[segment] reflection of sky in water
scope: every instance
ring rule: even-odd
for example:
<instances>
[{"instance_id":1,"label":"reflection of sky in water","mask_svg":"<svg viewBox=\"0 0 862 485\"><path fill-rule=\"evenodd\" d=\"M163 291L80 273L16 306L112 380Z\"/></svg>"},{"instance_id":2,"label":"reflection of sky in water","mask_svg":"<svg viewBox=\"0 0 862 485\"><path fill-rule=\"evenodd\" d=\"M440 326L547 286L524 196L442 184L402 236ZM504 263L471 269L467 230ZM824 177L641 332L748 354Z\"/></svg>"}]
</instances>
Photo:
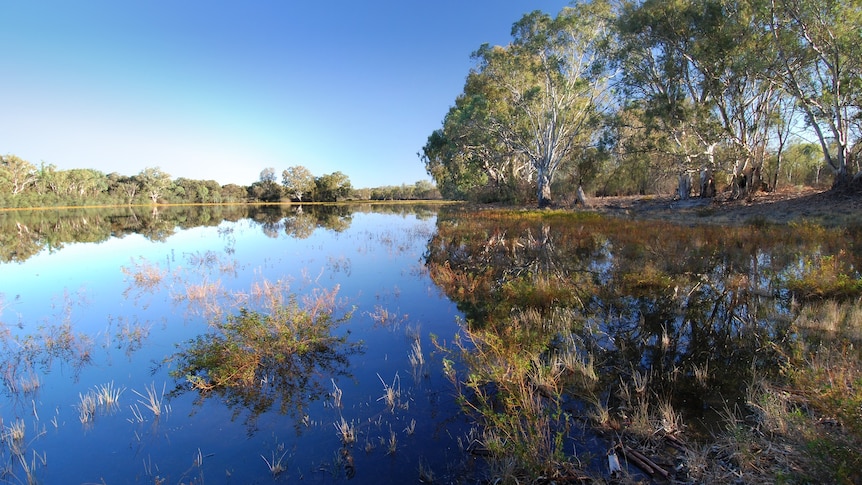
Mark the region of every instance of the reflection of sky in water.
<instances>
[{"instance_id":1,"label":"reflection of sky in water","mask_svg":"<svg viewBox=\"0 0 862 485\"><path fill-rule=\"evenodd\" d=\"M253 281L286 279L293 293L340 285L339 296L356 309L353 319L342 328L351 331L351 340L365 342L365 353L352 358L353 379L338 379L346 403L341 415L360 424L359 442L351 449L358 470L354 482L377 483L380 469L415 482L420 456L426 464L453 460L452 442L431 445L436 424L455 413L455 405L437 395L449 395L448 383L437 373L416 383L410 374L408 327L419 327L427 360L431 353L430 332L448 338L456 332L454 308L417 269L435 223L410 217L354 213L350 227L341 233L319 228L307 239L289 238L282 229L275 238L266 236L258 224L248 221L178 231L163 242L152 242L136 234L95 244L69 244L57 251L40 253L23 263L0 265L0 290L5 306L0 319L16 335L34 334L39 328L67 322L92 340L91 364L77 371L55 359L36 394L19 395L0 407L4 424L24 418L30 438L44 428L45 434L33 440L30 450L47 456L47 467L37 467L36 476L47 483L105 482L110 483L152 482L156 474L172 483L194 479L221 482L229 472L237 484L270 479L262 454L270 461L279 444L285 445L288 480L330 480L341 472L336 458L341 446L333 426L340 414L317 400L309 406L310 427L297 437L293 422L273 411L260 417L257 433L250 434L241 416L233 420L229 411L212 398L196 408L189 393L171 401L172 411L156 422L138 402L148 384L173 386L166 368L157 364L177 350L175 345L207 330L201 317L186 314L185 304L170 301L191 281L218 282L224 290L248 291ZM97 415L92 426L82 428L76 408L79 394L111 381L118 387L126 388L114 415ZM133 289L124 297L131 280L121 270L146 261L167 273L157 292ZM409 410L385 413L382 381L391 384L397 372L400 378L403 402L409 402ZM149 329L142 349L127 354L127 342L119 335L123 327ZM371 316L379 306L388 310L399 324L381 329ZM387 455L382 439L394 431L398 435L400 453ZM130 405L142 410L146 422L136 423ZM412 418L417 420L415 435L404 432ZM210 266L195 264L208 255L217 263ZM202 467L193 466L198 449L204 458ZM219 265L235 268L235 272L218 270ZM367 454L363 449L370 444L375 449Z\"/></svg>"}]
</instances>

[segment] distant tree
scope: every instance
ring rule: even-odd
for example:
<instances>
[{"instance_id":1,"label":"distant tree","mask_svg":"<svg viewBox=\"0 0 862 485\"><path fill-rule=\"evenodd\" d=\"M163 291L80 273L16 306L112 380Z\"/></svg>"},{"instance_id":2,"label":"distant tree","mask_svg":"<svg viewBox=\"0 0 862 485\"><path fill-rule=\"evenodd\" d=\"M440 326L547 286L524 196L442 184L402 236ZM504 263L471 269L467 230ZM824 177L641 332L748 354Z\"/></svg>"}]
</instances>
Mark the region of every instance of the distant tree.
<instances>
[{"instance_id":1,"label":"distant tree","mask_svg":"<svg viewBox=\"0 0 862 485\"><path fill-rule=\"evenodd\" d=\"M248 192L244 187L234 184L227 184L221 187L222 202L231 203L244 202L248 196Z\"/></svg>"},{"instance_id":2,"label":"distant tree","mask_svg":"<svg viewBox=\"0 0 862 485\"><path fill-rule=\"evenodd\" d=\"M64 171L65 179L65 186L64 190L66 194L80 198L87 197L92 197L105 192L108 188L109 182L105 174L99 171L91 169L72 169Z\"/></svg>"},{"instance_id":3,"label":"distant tree","mask_svg":"<svg viewBox=\"0 0 862 485\"><path fill-rule=\"evenodd\" d=\"M220 203L223 201L222 194L222 187L216 180L203 180L198 187L197 197L203 202L216 203Z\"/></svg>"},{"instance_id":4,"label":"distant tree","mask_svg":"<svg viewBox=\"0 0 862 485\"><path fill-rule=\"evenodd\" d=\"M276 182L277 178L274 167L267 167L260 172L259 181L264 182Z\"/></svg>"},{"instance_id":5,"label":"distant tree","mask_svg":"<svg viewBox=\"0 0 862 485\"><path fill-rule=\"evenodd\" d=\"M217 182L210 180L209 181L183 178L178 178L174 183L173 189L176 199L180 202L202 203L213 202L219 202L221 199L221 187Z\"/></svg>"},{"instance_id":6,"label":"distant tree","mask_svg":"<svg viewBox=\"0 0 862 485\"><path fill-rule=\"evenodd\" d=\"M134 181L130 180L128 181L118 182L116 185L116 190L124 199L130 205L133 201L140 188L139 184Z\"/></svg>"},{"instance_id":7,"label":"distant tree","mask_svg":"<svg viewBox=\"0 0 862 485\"><path fill-rule=\"evenodd\" d=\"M36 167L31 163L15 155L9 154L7 155L0 155L0 188L10 191L12 195L16 195L20 193L35 182L37 176L36 171Z\"/></svg>"},{"instance_id":8,"label":"distant tree","mask_svg":"<svg viewBox=\"0 0 862 485\"><path fill-rule=\"evenodd\" d=\"M55 165L42 162L37 172L35 182L36 189L39 194L58 193L58 189L56 185L56 177L57 169Z\"/></svg>"},{"instance_id":9,"label":"distant tree","mask_svg":"<svg viewBox=\"0 0 862 485\"><path fill-rule=\"evenodd\" d=\"M316 186L315 191L315 200L329 202L334 202L345 199L351 194L352 188L348 175L338 171L331 174L318 177L315 181Z\"/></svg>"},{"instance_id":10,"label":"distant tree","mask_svg":"<svg viewBox=\"0 0 862 485\"><path fill-rule=\"evenodd\" d=\"M415 198L424 200L437 199L441 197L439 192L432 182L425 180L421 180L414 183L413 194Z\"/></svg>"},{"instance_id":11,"label":"distant tree","mask_svg":"<svg viewBox=\"0 0 862 485\"><path fill-rule=\"evenodd\" d=\"M304 166L292 166L282 172L282 184L288 196L295 200L302 201L303 195L307 194L315 189L315 179L312 173Z\"/></svg>"},{"instance_id":12,"label":"distant tree","mask_svg":"<svg viewBox=\"0 0 862 485\"><path fill-rule=\"evenodd\" d=\"M161 196L170 188L172 183L170 175L164 172L158 167L146 168L137 175L137 180L140 184L143 192L147 194L153 204L157 203Z\"/></svg>"},{"instance_id":13,"label":"distant tree","mask_svg":"<svg viewBox=\"0 0 862 485\"><path fill-rule=\"evenodd\" d=\"M260 201L267 202L277 202L281 200L282 192L281 186L276 181L277 179L274 168L269 167L262 170L260 174L260 179L249 187L249 196Z\"/></svg>"}]
</instances>

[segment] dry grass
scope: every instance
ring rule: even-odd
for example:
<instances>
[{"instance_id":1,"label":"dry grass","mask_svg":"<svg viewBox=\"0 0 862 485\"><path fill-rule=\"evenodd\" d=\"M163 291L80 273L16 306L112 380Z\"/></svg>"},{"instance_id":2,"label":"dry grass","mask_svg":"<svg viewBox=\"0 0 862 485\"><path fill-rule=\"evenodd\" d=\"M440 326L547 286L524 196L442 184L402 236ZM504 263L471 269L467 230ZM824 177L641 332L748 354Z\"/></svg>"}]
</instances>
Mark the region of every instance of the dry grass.
<instances>
[{"instance_id":1,"label":"dry grass","mask_svg":"<svg viewBox=\"0 0 862 485\"><path fill-rule=\"evenodd\" d=\"M401 390L400 385L400 376L396 373L391 385L388 385L378 373L378 377L383 385L384 389L384 394L377 401L384 401L389 412L394 412L395 409L400 403Z\"/></svg>"},{"instance_id":2,"label":"dry grass","mask_svg":"<svg viewBox=\"0 0 862 485\"><path fill-rule=\"evenodd\" d=\"M157 418L161 416L164 410L169 409L163 404L166 387L166 383L164 384L160 394L156 389L153 382L149 387L145 386L145 395L133 389L133 392L141 398L137 401L151 412Z\"/></svg>"},{"instance_id":3,"label":"dry grass","mask_svg":"<svg viewBox=\"0 0 862 485\"><path fill-rule=\"evenodd\" d=\"M351 422L347 422L342 416L339 422L334 424L343 445L347 446L354 443L356 440L356 430L355 425Z\"/></svg>"},{"instance_id":4,"label":"dry grass","mask_svg":"<svg viewBox=\"0 0 862 485\"><path fill-rule=\"evenodd\" d=\"M282 451L284 446L279 446L280 455L275 451L271 451L271 458L269 459L262 455L260 455L266 464L268 470L273 478L277 478L279 475L287 470L287 465L284 460L288 452L286 450Z\"/></svg>"},{"instance_id":5,"label":"dry grass","mask_svg":"<svg viewBox=\"0 0 862 485\"><path fill-rule=\"evenodd\" d=\"M95 392L89 391L84 394L79 393L79 403L75 406L79 414L79 420L81 423L86 425L91 423L95 419L97 404L97 398Z\"/></svg>"}]
</instances>

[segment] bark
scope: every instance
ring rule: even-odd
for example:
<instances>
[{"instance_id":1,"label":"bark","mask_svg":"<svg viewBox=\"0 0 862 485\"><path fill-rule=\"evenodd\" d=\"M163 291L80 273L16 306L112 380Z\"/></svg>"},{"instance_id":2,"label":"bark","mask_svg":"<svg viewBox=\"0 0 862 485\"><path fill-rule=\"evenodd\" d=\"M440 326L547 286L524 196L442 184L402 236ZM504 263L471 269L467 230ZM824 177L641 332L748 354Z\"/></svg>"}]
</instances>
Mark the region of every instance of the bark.
<instances>
[{"instance_id":1,"label":"bark","mask_svg":"<svg viewBox=\"0 0 862 485\"><path fill-rule=\"evenodd\" d=\"M589 207L588 202L587 204L586 196L582 187L583 186L578 186L577 193L577 202L583 206L585 207Z\"/></svg>"},{"instance_id":2,"label":"bark","mask_svg":"<svg viewBox=\"0 0 862 485\"><path fill-rule=\"evenodd\" d=\"M692 183L691 176L689 172L685 172L679 176L678 192L678 196L680 200L686 200L690 198Z\"/></svg>"},{"instance_id":3,"label":"bark","mask_svg":"<svg viewBox=\"0 0 862 485\"><path fill-rule=\"evenodd\" d=\"M715 196L715 187L714 178L712 172L709 168L703 168L700 173L700 185L699 196L702 198L711 198Z\"/></svg>"},{"instance_id":4,"label":"bark","mask_svg":"<svg viewBox=\"0 0 862 485\"><path fill-rule=\"evenodd\" d=\"M550 206L552 203L550 181L547 172L541 169L538 172L538 204L539 208L544 208Z\"/></svg>"}]
</instances>

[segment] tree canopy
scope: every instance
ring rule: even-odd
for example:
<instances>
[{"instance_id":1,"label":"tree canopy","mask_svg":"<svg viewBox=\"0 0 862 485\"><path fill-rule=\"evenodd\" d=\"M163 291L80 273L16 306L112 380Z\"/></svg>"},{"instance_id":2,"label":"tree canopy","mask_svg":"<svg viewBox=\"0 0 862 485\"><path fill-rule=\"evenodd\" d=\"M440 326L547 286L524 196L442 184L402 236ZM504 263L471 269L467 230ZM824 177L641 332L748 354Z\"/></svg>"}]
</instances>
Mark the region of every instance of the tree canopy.
<instances>
[{"instance_id":1,"label":"tree canopy","mask_svg":"<svg viewBox=\"0 0 862 485\"><path fill-rule=\"evenodd\" d=\"M511 43L503 46L482 45L474 55L475 67L468 73L464 88L443 120L442 127L431 134L419 155L445 197L508 200L528 198L532 190L539 206L549 205L553 190L571 194L582 184L596 193L666 191L672 180L680 197L688 197L693 176L700 179L697 195L713 196L718 188L733 197L747 197L756 191L792 181L781 169L784 151L817 140L824 166L832 171L834 185L859 183L860 91L862 79L862 4L855 0L627 0L613 3L603 0L579 0L552 17L536 10L513 23Z\"/></svg>"}]
</instances>

